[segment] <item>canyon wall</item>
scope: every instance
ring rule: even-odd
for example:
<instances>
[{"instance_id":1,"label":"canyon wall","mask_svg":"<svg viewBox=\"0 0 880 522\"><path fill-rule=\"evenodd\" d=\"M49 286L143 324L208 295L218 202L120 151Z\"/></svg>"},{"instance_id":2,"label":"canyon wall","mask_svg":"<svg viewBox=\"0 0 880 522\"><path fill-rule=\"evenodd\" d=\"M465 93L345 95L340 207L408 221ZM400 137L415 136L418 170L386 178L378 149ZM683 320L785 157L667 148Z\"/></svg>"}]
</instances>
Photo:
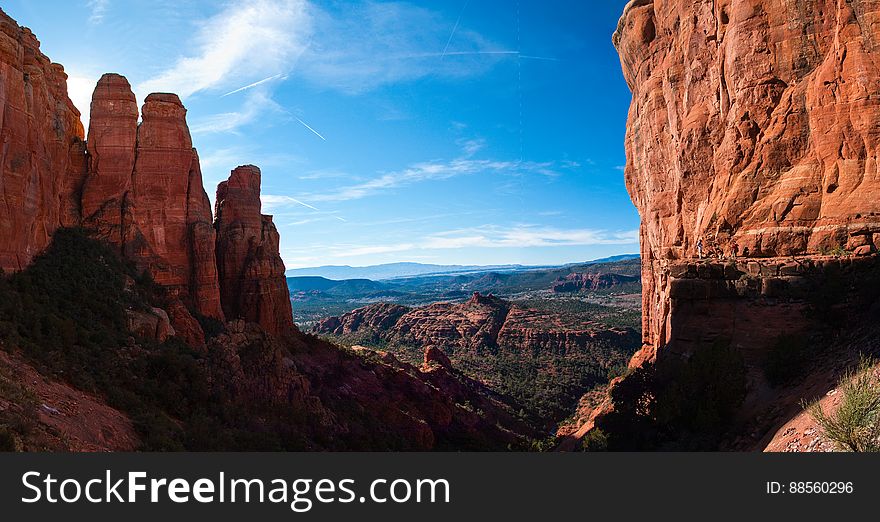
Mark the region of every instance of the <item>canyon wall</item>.
<instances>
[{"instance_id":1,"label":"canyon wall","mask_svg":"<svg viewBox=\"0 0 880 522\"><path fill-rule=\"evenodd\" d=\"M704 253L732 255L734 248L753 257L808 255L838 249L874 252L874 234L880 233L880 165L877 160L880 143L880 79L878 41L880 2L831 0L789 1L776 0L666 1L634 0L628 4L614 36L625 78L633 93L626 138L627 162L625 173L627 186L640 213L644 295L644 341L649 361L670 340L669 263L698 256L697 245L702 238Z\"/></svg>"},{"instance_id":2,"label":"canyon wall","mask_svg":"<svg viewBox=\"0 0 880 522\"><path fill-rule=\"evenodd\" d=\"M49 244L52 232L60 226L77 224L79 217L79 193L85 174L86 162L84 134L79 112L67 96L67 77L61 65L53 63L40 52L38 40L29 29L21 27L0 10L0 216L0 269L11 271L22 269Z\"/></svg>"},{"instance_id":3,"label":"canyon wall","mask_svg":"<svg viewBox=\"0 0 880 522\"><path fill-rule=\"evenodd\" d=\"M627 5L613 38L632 97L626 136L626 184L641 217L641 246L643 273L643 348L630 362L633 369L662 365L667 360L685 360L704 347L726 342L744 359L747 378L742 416L762 417L775 395L758 369L783 335L811 335L829 326L830 317L815 313L834 304L837 313L859 313L875 299L876 264L872 262L880 232L880 0L633 0ZM604 406L594 420L609 429L608 413L619 405ZM632 390L635 378L624 379L616 388ZM755 436L772 422L765 417Z\"/></svg>"}]
</instances>

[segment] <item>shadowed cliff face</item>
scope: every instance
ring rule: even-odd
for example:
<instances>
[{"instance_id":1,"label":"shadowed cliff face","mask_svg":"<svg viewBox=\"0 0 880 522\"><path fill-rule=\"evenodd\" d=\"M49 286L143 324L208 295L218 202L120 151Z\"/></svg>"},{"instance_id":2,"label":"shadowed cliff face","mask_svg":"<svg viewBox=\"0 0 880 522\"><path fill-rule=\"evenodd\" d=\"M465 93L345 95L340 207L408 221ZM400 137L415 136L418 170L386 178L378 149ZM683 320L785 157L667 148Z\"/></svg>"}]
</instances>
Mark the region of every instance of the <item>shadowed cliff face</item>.
<instances>
[{"instance_id":1,"label":"shadowed cliff face","mask_svg":"<svg viewBox=\"0 0 880 522\"><path fill-rule=\"evenodd\" d=\"M613 39L620 53L624 75L633 93L627 132L626 183L642 219L641 234L643 266L646 360L669 340L668 262L697 256L696 244L702 237L705 252L732 253L735 243L741 253L764 257L812 254L841 247L866 253L874 251L874 234L880 232L880 165L877 160L880 143L880 52L877 47L880 1L815 0L798 2L772 0L674 1L657 2L637 0L628 5Z\"/></svg>"},{"instance_id":2,"label":"shadowed cliff face","mask_svg":"<svg viewBox=\"0 0 880 522\"><path fill-rule=\"evenodd\" d=\"M0 260L0 268L7 271L20 270L29 264L35 256L48 245L52 232L60 226L75 225L79 219L79 191L85 175L85 151L84 134L79 112L68 98L66 85L67 77L61 65L53 63L40 52L38 40L29 29L20 26L0 10L0 181Z\"/></svg>"}]
</instances>

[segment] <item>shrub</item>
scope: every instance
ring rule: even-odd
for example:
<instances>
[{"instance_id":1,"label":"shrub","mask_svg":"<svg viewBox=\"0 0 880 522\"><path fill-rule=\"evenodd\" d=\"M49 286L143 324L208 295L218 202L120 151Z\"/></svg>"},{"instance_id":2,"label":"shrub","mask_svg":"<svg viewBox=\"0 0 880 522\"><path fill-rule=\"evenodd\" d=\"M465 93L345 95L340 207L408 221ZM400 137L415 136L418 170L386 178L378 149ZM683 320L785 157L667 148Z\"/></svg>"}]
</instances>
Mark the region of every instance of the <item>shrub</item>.
<instances>
[{"instance_id":1,"label":"shrub","mask_svg":"<svg viewBox=\"0 0 880 522\"><path fill-rule=\"evenodd\" d=\"M851 370L845 374L841 382L841 401L838 409L833 413L826 413L818 401L808 407L808 411L818 424L827 438L831 439L839 450L855 452L880 452L880 386L873 374L873 361L864 358L856 370Z\"/></svg>"},{"instance_id":2,"label":"shrub","mask_svg":"<svg viewBox=\"0 0 880 522\"><path fill-rule=\"evenodd\" d=\"M587 433L582 442L582 450L588 452L600 452L608 450L608 439L605 433L601 429L595 428Z\"/></svg>"},{"instance_id":3,"label":"shrub","mask_svg":"<svg viewBox=\"0 0 880 522\"><path fill-rule=\"evenodd\" d=\"M13 452L18 451L18 447L16 438L14 433L13 433L5 427L0 426L0 452Z\"/></svg>"}]
</instances>

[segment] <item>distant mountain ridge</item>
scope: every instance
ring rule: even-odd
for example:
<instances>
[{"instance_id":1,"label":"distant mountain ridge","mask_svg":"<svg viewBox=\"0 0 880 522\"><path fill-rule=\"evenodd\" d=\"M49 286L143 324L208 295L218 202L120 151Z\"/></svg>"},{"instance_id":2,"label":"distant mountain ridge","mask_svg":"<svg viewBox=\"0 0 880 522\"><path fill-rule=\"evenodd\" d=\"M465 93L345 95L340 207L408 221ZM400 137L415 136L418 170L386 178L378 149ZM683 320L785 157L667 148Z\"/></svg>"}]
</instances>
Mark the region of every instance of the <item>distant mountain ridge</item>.
<instances>
[{"instance_id":1,"label":"distant mountain ridge","mask_svg":"<svg viewBox=\"0 0 880 522\"><path fill-rule=\"evenodd\" d=\"M584 262L572 263L560 265L537 265L533 266L516 264L498 265L449 265L427 264L412 262L404 262L356 267L345 265L329 265L286 270L286 277L321 277L336 281L356 279L367 279L375 281L421 276L458 274L472 272L507 271L515 271L536 270L562 267L577 264L583 264L606 263L639 258L638 254L625 254Z\"/></svg>"}]
</instances>

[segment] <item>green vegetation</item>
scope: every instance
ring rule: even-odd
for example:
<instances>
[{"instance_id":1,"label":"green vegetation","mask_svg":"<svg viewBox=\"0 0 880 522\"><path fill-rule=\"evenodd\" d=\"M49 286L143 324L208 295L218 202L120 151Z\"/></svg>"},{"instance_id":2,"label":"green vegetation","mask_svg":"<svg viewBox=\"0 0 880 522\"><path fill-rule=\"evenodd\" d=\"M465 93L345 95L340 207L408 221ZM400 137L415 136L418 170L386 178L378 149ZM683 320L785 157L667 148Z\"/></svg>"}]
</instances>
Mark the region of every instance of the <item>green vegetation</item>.
<instances>
[{"instance_id":1,"label":"green vegetation","mask_svg":"<svg viewBox=\"0 0 880 522\"><path fill-rule=\"evenodd\" d=\"M582 449L586 452L600 452L608 450L608 439L606 434L600 429L593 429L588 432L582 441Z\"/></svg>"},{"instance_id":2,"label":"green vegetation","mask_svg":"<svg viewBox=\"0 0 880 522\"><path fill-rule=\"evenodd\" d=\"M807 410L819 425L827 438L831 439L840 450L855 452L880 452L880 386L874 373L874 360L863 359L857 369L848 371L840 382L841 401L837 410L832 413L826 413L818 401L809 406Z\"/></svg>"},{"instance_id":3,"label":"green vegetation","mask_svg":"<svg viewBox=\"0 0 880 522\"><path fill-rule=\"evenodd\" d=\"M212 362L174 338L160 344L151 339L131 339L126 327L125 309L144 310L162 300L161 289L126 263L106 244L91 238L86 231L79 229L57 230L49 248L24 271L0 277L0 344L6 349L19 349L41 373L66 381L79 389L104 396L109 404L127 413L132 419L141 436L145 450L285 449L301 447L296 437L282 435L294 432L297 424L295 413L273 413L276 425L260 420L261 412L251 404L239 404L233 396L210 386L207 369ZM8 420L0 419L0 424L8 425Z\"/></svg>"},{"instance_id":4,"label":"green vegetation","mask_svg":"<svg viewBox=\"0 0 880 522\"><path fill-rule=\"evenodd\" d=\"M572 413L582 395L596 386L607 382L614 369L625 368L627 361L637 347L627 350L598 342L582 352L565 354L544 352L523 353L505 348L496 348L476 352L451 346L441 347L449 356L454 367L468 377L486 384L493 390L510 397L527 409L522 418L532 420L539 420L548 425L554 425ZM383 340L375 330L363 329L355 333L342 336L327 336L328 340L346 345L362 345L372 349L389 351L403 362L418 366L423 362L424 347L401 342Z\"/></svg>"},{"instance_id":5,"label":"green vegetation","mask_svg":"<svg viewBox=\"0 0 880 522\"><path fill-rule=\"evenodd\" d=\"M823 255L838 257L845 257L851 255L851 252L847 250L843 245L837 245L831 248L824 247L820 248L820 254Z\"/></svg>"},{"instance_id":6,"label":"green vegetation","mask_svg":"<svg viewBox=\"0 0 880 522\"><path fill-rule=\"evenodd\" d=\"M605 328L631 328L637 331L641 330L641 309L607 306L590 302L576 298L568 298L552 297L554 298L538 299L532 298L512 301L523 308L549 312L560 317L563 322L569 324L578 324L583 323L587 320Z\"/></svg>"}]
</instances>

